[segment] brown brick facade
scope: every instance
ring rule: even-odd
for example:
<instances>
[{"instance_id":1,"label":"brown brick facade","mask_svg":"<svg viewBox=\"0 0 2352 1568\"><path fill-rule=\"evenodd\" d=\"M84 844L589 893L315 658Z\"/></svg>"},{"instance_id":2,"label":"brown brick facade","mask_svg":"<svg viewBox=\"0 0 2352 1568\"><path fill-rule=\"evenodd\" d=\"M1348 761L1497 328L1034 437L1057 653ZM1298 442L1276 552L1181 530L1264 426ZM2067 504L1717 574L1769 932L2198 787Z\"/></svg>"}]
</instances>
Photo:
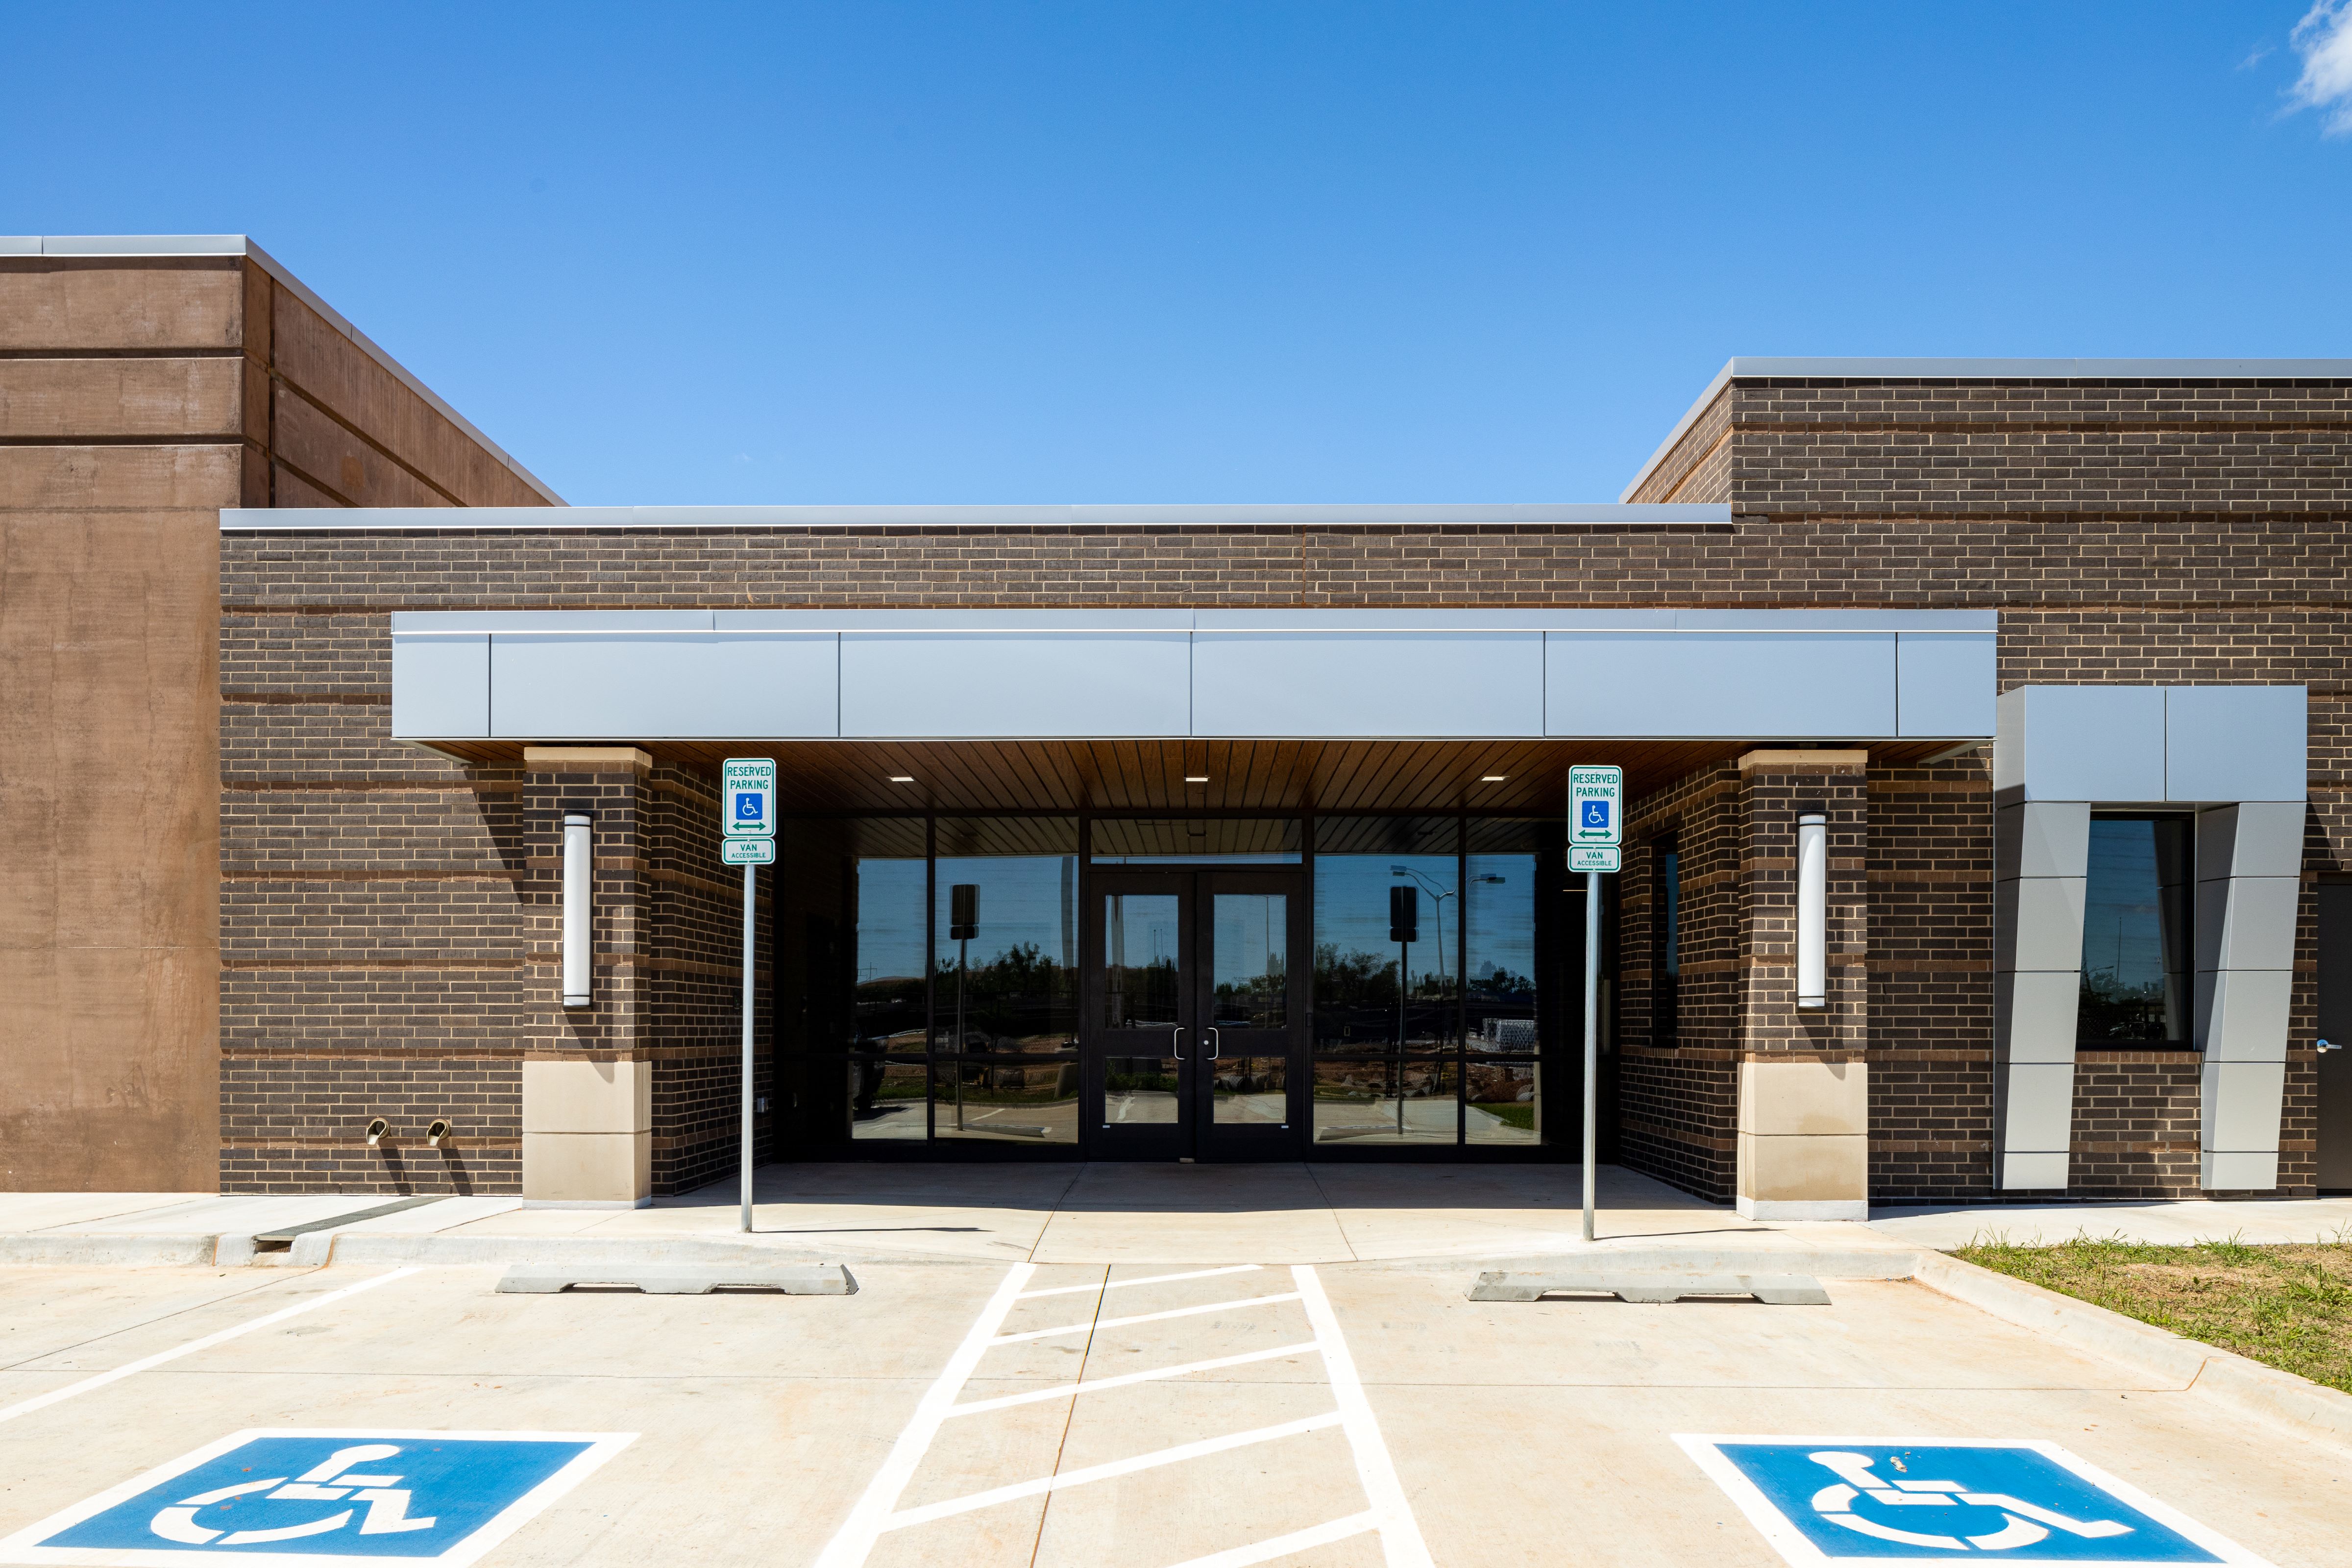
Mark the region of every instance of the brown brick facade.
<instances>
[{"instance_id":1,"label":"brown brick facade","mask_svg":"<svg viewBox=\"0 0 2352 1568\"><path fill-rule=\"evenodd\" d=\"M390 744L385 616L394 610L707 606L1682 606L1998 609L2003 687L2027 682L2300 682L2311 686L2312 816L2305 876L2343 871L2347 765L2345 560L2352 542L2352 386L1749 384L1735 378L1656 469L1638 500L1726 499L1736 520L1706 526L815 529L807 527L231 534L223 544L225 1182L329 1158L360 1108L272 1052L361 1064L385 1105L469 1093L483 1106L476 1190L511 1190L512 1066L524 1049L594 1049L656 1062L657 1185L673 1191L721 1173L732 1157L732 877L712 864L709 778L660 755L649 773L589 780L467 765ZM1863 772L1709 766L1635 803L1622 893L1619 1134L1626 1163L1702 1194L1728 1196L1733 1181L1738 1064L1750 1052L1860 1055L1871 1065L1870 1184L1874 1196L1981 1199L1992 1189L1992 802L1986 753ZM2197 1058L2190 1052L2084 1052L2076 1079L2075 1194L2180 1195L2196 1190ZM594 1020L567 1019L551 1005L554 828L568 800L593 799L608 879L607 990ZM1795 816L1818 805L1832 818L1832 1005L1821 1018L1791 1006L1788 930ZM2298 963L2281 1184L2309 1191L2314 1145L2308 900ZM1672 1043L1656 1038L1656 847L1671 833L1682 856L1681 980ZM788 929L780 954L788 1034L804 1027L791 999L814 937Z\"/></svg>"}]
</instances>

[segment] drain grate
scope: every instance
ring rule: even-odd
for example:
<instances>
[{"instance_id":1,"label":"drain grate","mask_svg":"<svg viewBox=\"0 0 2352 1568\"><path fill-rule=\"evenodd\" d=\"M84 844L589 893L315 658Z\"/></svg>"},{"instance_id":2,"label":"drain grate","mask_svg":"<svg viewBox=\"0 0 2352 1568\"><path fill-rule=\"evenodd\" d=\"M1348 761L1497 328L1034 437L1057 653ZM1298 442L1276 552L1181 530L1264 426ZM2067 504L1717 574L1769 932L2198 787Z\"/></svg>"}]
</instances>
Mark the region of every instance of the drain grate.
<instances>
[{"instance_id":1,"label":"drain grate","mask_svg":"<svg viewBox=\"0 0 2352 1568\"><path fill-rule=\"evenodd\" d=\"M843 1265L723 1266L583 1267L513 1266L501 1278L496 1289L502 1293L558 1293L569 1290L621 1292L633 1290L644 1294L701 1294L733 1292L796 1295L849 1295L859 1289L854 1278Z\"/></svg>"},{"instance_id":2,"label":"drain grate","mask_svg":"<svg viewBox=\"0 0 2352 1568\"><path fill-rule=\"evenodd\" d=\"M376 1205L301 1225L282 1227L255 1236L257 1252L289 1250L296 1237L310 1233L350 1225L443 1201L440 1195L418 1195Z\"/></svg>"},{"instance_id":3,"label":"drain grate","mask_svg":"<svg viewBox=\"0 0 2352 1568\"><path fill-rule=\"evenodd\" d=\"M1549 1296L1610 1298L1636 1304L1664 1304L1690 1300L1749 1300L1766 1305L1830 1305L1830 1299L1815 1278L1804 1275L1705 1275L1504 1272L1481 1273L1467 1296L1473 1301L1535 1301Z\"/></svg>"}]
</instances>

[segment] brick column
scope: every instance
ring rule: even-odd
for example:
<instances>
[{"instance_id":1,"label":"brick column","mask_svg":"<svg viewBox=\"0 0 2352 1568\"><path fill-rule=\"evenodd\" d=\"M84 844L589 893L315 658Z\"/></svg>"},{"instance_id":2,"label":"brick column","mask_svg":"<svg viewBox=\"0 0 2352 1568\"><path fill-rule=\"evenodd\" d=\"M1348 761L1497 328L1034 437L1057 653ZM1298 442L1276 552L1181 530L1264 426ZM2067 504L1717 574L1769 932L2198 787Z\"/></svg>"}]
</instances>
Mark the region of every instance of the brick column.
<instances>
[{"instance_id":1,"label":"brick column","mask_svg":"<svg viewBox=\"0 0 2352 1568\"><path fill-rule=\"evenodd\" d=\"M1746 841L1741 868L1745 909L1740 997L1737 1208L1746 1217L1773 1219L1862 1219L1868 1212L1866 783L1867 752L1861 750L1751 751L1738 763ZM1827 817L1827 1005L1819 1009L1797 1007L1797 818L1815 812Z\"/></svg>"},{"instance_id":2,"label":"brick column","mask_svg":"<svg viewBox=\"0 0 2352 1568\"><path fill-rule=\"evenodd\" d=\"M632 747L530 747L525 753L524 811L532 936L528 983L530 1001L522 1077L522 1189L528 1205L572 1207L632 1207L650 1204L652 1137L645 828L650 756ZM593 820L592 1003L583 1008L563 1005L562 980L564 817L584 814Z\"/></svg>"}]
</instances>

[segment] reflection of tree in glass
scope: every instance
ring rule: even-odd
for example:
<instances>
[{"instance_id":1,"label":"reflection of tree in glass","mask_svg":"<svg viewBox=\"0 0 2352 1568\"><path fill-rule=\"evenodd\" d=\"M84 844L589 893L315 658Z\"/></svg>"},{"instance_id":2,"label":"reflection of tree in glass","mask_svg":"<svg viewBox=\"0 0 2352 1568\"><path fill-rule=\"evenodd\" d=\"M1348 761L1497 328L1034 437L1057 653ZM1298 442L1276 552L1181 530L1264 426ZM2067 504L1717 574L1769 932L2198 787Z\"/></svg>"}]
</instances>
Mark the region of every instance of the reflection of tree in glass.
<instances>
[{"instance_id":1,"label":"reflection of tree in glass","mask_svg":"<svg viewBox=\"0 0 2352 1568\"><path fill-rule=\"evenodd\" d=\"M1223 1026L1281 1027L1286 1008L1286 963L1279 954L1269 954L1264 973L1234 981L1221 981L1215 987L1215 1019Z\"/></svg>"},{"instance_id":2,"label":"reflection of tree in glass","mask_svg":"<svg viewBox=\"0 0 2352 1568\"><path fill-rule=\"evenodd\" d=\"M1076 974L1032 942L1013 945L985 963L974 963L962 975L965 1005L964 1040L953 1040L952 1018L942 1023L944 1048L970 1051L1052 1050L1067 1047L1075 1029L1076 1005ZM943 976L953 976L958 966L951 962L941 964Z\"/></svg>"},{"instance_id":3,"label":"reflection of tree in glass","mask_svg":"<svg viewBox=\"0 0 2352 1568\"><path fill-rule=\"evenodd\" d=\"M908 1049L921 1051L925 1015L925 983L921 976L887 976L859 983L853 990L854 1040L851 1048L861 1050Z\"/></svg>"}]
</instances>

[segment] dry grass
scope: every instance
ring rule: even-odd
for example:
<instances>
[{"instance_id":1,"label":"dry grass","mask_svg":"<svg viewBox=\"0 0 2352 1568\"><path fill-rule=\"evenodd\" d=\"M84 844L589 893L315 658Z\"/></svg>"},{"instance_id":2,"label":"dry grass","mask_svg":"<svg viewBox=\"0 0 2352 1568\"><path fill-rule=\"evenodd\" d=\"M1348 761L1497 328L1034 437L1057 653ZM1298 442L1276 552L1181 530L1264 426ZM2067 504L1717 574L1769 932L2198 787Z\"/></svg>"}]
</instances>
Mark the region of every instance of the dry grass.
<instances>
[{"instance_id":1,"label":"dry grass","mask_svg":"<svg viewBox=\"0 0 2352 1568\"><path fill-rule=\"evenodd\" d=\"M1967 1261L2063 1293L2352 1394L2352 1241L2311 1246L2251 1245L2236 1241L2176 1246L2083 1238L2054 1246L2016 1246L1997 1236L1956 1250Z\"/></svg>"}]
</instances>

